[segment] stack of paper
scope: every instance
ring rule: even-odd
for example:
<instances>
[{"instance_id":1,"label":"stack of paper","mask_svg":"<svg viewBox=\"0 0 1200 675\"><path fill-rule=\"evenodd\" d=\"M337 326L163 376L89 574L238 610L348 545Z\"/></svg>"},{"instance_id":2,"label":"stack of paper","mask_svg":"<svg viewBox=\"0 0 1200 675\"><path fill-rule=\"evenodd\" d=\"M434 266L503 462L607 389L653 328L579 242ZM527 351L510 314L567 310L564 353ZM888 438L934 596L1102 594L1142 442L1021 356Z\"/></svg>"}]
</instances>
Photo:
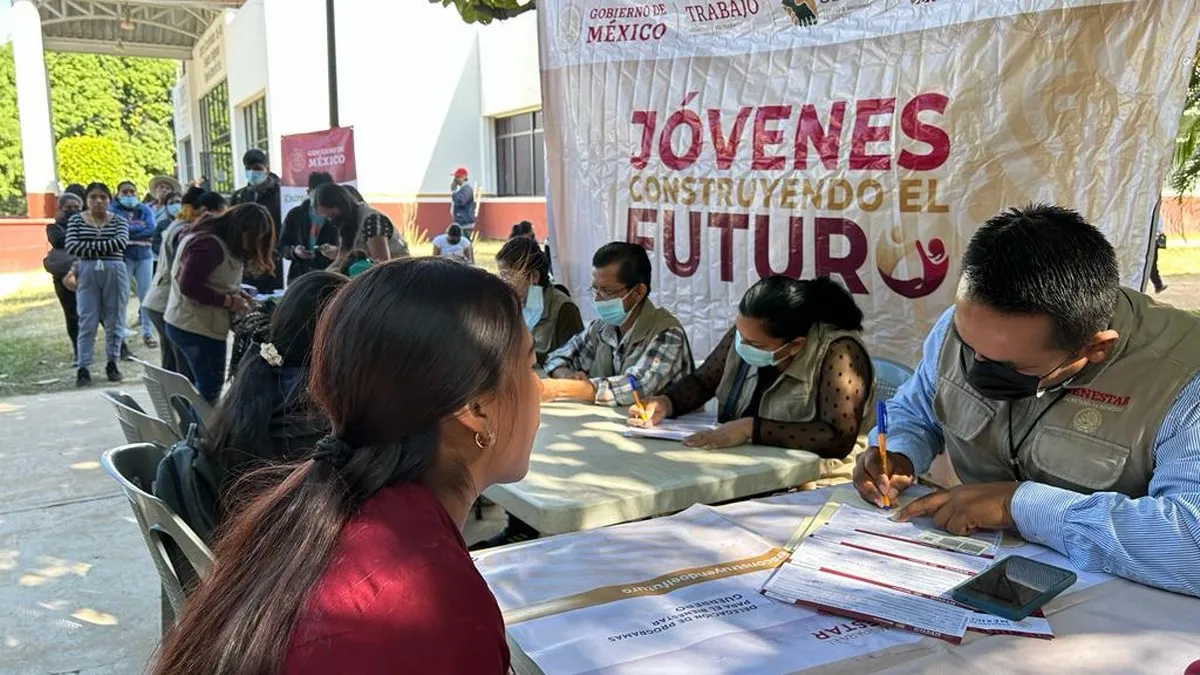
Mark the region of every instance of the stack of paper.
<instances>
[{"instance_id":1,"label":"stack of paper","mask_svg":"<svg viewBox=\"0 0 1200 675\"><path fill-rule=\"evenodd\" d=\"M803 537L788 561L764 585L763 592L772 598L826 612L905 629L957 643L968 630L1046 638L1054 636L1045 618L1031 617L1017 623L959 606L948 596L951 589L991 565L998 549L999 532L985 537L958 537L932 531L914 524L891 521L889 514L862 510L843 505L838 506L826 523Z\"/></svg>"},{"instance_id":2,"label":"stack of paper","mask_svg":"<svg viewBox=\"0 0 1200 675\"><path fill-rule=\"evenodd\" d=\"M696 433L716 428L716 418L715 414L704 412L696 412L673 419L665 420L660 424L650 428L630 427L623 434L628 437L647 438L680 441Z\"/></svg>"}]
</instances>

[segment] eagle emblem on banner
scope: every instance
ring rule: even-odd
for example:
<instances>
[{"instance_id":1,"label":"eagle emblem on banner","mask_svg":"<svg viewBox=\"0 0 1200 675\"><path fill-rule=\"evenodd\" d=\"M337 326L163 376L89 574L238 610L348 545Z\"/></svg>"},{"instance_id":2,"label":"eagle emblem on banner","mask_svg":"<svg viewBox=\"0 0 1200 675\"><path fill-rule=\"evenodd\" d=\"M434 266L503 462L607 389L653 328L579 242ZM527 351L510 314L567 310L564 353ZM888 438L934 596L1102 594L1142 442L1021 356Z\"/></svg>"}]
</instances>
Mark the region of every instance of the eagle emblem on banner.
<instances>
[{"instance_id":1,"label":"eagle emblem on banner","mask_svg":"<svg viewBox=\"0 0 1200 675\"><path fill-rule=\"evenodd\" d=\"M812 26L817 24L817 13L816 0L783 0L782 6L787 10L790 17L798 26Z\"/></svg>"}]
</instances>

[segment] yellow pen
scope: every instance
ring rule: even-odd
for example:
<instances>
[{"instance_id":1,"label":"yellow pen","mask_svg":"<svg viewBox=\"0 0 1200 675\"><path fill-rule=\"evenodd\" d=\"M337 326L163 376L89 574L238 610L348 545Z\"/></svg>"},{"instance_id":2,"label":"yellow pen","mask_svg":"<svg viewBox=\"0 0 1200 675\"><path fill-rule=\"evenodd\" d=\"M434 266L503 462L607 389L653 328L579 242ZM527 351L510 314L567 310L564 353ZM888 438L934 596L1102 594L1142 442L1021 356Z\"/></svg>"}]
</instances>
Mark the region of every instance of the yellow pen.
<instances>
[{"instance_id":1,"label":"yellow pen","mask_svg":"<svg viewBox=\"0 0 1200 675\"><path fill-rule=\"evenodd\" d=\"M650 418L649 413L646 407L642 402L638 394L636 382L632 376L628 376L628 380L632 388L632 392L636 407L638 407L640 411L640 416L643 422L649 422Z\"/></svg>"},{"instance_id":2,"label":"yellow pen","mask_svg":"<svg viewBox=\"0 0 1200 675\"><path fill-rule=\"evenodd\" d=\"M882 472L885 477L890 474L889 462L887 454L886 444L887 422L887 411L885 401L879 400L877 404L878 453L879 451ZM884 508L891 508L890 498L885 492L882 496Z\"/></svg>"}]
</instances>

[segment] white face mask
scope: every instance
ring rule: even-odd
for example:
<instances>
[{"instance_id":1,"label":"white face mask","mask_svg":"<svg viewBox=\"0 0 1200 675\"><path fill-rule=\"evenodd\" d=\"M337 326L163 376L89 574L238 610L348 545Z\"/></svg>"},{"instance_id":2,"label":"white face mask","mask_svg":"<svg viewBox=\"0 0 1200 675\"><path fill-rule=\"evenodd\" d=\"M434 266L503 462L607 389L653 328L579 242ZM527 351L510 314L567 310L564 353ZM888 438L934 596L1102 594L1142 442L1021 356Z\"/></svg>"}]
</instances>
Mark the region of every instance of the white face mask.
<instances>
[{"instance_id":1,"label":"white face mask","mask_svg":"<svg viewBox=\"0 0 1200 675\"><path fill-rule=\"evenodd\" d=\"M526 326L532 331L540 320L544 310L544 289L538 285L531 285L528 290L522 312Z\"/></svg>"}]
</instances>

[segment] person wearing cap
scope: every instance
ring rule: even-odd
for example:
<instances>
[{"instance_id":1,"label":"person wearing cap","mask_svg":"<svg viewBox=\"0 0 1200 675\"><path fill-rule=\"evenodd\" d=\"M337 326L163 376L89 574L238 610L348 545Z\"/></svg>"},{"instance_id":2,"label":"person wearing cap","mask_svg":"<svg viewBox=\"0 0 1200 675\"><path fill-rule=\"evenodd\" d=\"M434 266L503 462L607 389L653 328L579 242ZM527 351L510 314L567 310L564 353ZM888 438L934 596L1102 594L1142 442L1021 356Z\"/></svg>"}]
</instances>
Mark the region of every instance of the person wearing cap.
<instances>
[{"instance_id":1,"label":"person wearing cap","mask_svg":"<svg viewBox=\"0 0 1200 675\"><path fill-rule=\"evenodd\" d=\"M168 224L173 218L167 219L168 202L170 193L180 194L182 190L180 183L172 177L163 175L150 180L148 187L151 200L147 204L153 213L155 223L159 223L166 219Z\"/></svg>"},{"instance_id":2,"label":"person wearing cap","mask_svg":"<svg viewBox=\"0 0 1200 675\"><path fill-rule=\"evenodd\" d=\"M255 203L265 206L272 219L276 239L278 241L282 222L280 180L270 169L266 153L259 148L252 148L243 155L243 162L247 185L234 192L230 201L231 206L247 203ZM267 294L283 287L282 266L278 251L274 255L274 271L269 275L248 276L244 279L244 283L255 286L260 293Z\"/></svg>"},{"instance_id":3,"label":"person wearing cap","mask_svg":"<svg viewBox=\"0 0 1200 675\"><path fill-rule=\"evenodd\" d=\"M472 238L476 221L476 202L472 186L468 182L468 169L461 167L455 170L451 187L451 210L453 224L457 224L462 229L464 237Z\"/></svg>"}]
</instances>

